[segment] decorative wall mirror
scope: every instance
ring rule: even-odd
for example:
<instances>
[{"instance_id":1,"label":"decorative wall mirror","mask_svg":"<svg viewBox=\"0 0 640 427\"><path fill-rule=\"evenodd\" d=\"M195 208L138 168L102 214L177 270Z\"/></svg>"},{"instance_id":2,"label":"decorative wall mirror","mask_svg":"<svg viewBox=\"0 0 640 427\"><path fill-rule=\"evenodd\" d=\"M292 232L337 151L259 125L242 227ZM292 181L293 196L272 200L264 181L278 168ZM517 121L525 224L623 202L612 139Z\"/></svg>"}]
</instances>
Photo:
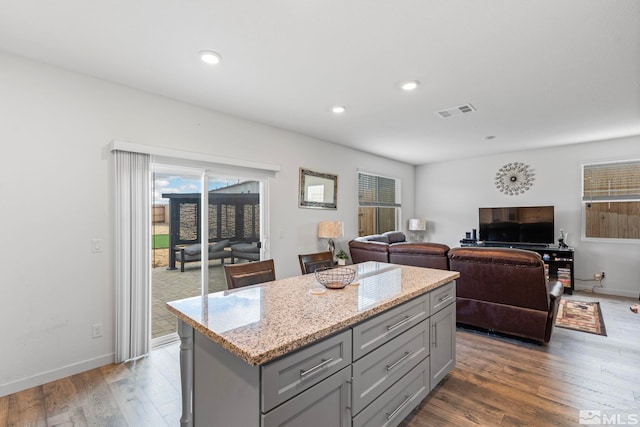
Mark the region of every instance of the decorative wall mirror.
<instances>
[{"instance_id":1,"label":"decorative wall mirror","mask_svg":"<svg viewBox=\"0 0 640 427\"><path fill-rule=\"evenodd\" d=\"M330 174L312 171L304 168L300 168L299 187L299 207L307 208L330 209L337 209L337 194L338 176Z\"/></svg>"}]
</instances>

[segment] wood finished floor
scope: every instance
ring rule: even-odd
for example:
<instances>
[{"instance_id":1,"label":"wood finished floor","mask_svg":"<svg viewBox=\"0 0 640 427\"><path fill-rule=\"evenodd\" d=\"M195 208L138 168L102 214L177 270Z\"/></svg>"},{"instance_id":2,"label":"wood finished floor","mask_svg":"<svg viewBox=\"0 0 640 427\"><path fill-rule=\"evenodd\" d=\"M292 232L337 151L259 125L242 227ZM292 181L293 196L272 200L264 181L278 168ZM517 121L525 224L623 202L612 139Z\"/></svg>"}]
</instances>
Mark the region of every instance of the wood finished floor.
<instances>
[{"instance_id":1,"label":"wood finished floor","mask_svg":"<svg viewBox=\"0 0 640 427\"><path fill-rule=\"evenodd\" d=\"M579 426L579 410L599 410L607 414L636 414L640 422L640 314L633 314L628 308L638 300L615 298L581 292L567 298L588 301L600 301L608 335L604 337L555 327L551 342L545 346L463 329L457 331L457 366L403 423L401 427L447 426ZM173 344L153 351L149 357L136 363L106 366L0 398L0 426L178 426L180 414L179 369L178 344Z\"/></svg>"}]
</instances>

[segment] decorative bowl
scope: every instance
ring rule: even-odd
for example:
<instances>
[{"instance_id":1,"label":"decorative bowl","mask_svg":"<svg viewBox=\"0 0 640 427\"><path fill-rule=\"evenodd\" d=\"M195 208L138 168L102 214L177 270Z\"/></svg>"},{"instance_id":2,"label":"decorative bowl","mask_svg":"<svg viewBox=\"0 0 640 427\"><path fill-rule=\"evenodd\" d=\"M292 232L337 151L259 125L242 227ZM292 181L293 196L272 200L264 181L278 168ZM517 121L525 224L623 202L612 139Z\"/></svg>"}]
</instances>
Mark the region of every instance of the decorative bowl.
<instances>
[{"instance_id":1,"label":"decorative bowl","mask_svg":"<svg viewBox=\"0 0 640 427\"><path fill-rule=\"evenodd\" d=\"M319 269L315 271L316 280L328 289L342 289L353 281L356 273L355 269L345 267L329 268Z\"/></svg>"}]
</instances>

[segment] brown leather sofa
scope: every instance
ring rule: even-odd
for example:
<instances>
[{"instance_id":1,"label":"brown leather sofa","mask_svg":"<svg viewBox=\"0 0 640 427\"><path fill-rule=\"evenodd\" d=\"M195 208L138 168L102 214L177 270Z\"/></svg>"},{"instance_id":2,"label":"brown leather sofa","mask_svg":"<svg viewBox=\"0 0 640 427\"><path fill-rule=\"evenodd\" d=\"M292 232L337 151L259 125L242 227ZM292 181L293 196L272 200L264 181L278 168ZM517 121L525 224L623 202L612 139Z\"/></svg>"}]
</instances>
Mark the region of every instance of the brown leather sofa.
<instances>
[{"instance_id":1,"label":"brown leather sofa","mask_svg":"<svg viewBox=\"0 0 640 427\"><path fill-rule=\"evenodd\" d=\"M563 288L560 282L548 282L545 276L544 265L540 255L534 252L519 249L463 247L450 249L448 253L450 270L461 272L456 282L457 301L456 314L458 323L515 336L543 343L549 342Z\"/></svg>"},{"instance_id":2,"label":"brown leather sofa","mask_svg":"<svg viewBox=\"0 0 640 427\"><path fill-rule=\"evenodd\" d=\"M449 246L443 244L422 242L418 243L407 242L405 234L400 231L391 231L386 233L359 237L354 239L349 242L349 249L353 263L359 263L367 261L375 261L448 270L449 268L447 254L449 250Z\"/></svg>"}]
</instances>

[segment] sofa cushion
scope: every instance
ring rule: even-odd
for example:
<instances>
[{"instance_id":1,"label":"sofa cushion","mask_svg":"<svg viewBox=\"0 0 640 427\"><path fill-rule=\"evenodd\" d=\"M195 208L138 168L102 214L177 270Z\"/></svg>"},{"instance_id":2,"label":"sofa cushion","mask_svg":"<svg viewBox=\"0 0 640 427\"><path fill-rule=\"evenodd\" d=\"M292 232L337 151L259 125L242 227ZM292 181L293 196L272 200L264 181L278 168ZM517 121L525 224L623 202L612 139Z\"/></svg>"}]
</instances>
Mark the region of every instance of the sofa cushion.
<instances>
[{"instance_id":1,"label":"sofa cushion","mask_svg":"<svg viewBox=\"0 0 640 427\"><path fill-rule=\"evenodd\" d=\"M384 243L388 244L388 238L385 236L381 234L373 234L375 235L370 235L358 237L354 239L355 241L364 242L375 242Z\"/></svg>"},{"instance_id":2,"label":"sofa cushion","mask_svg":"<svg viewBox=\"0 0 640 427\"><path fill-rule=\"evenodd\" d=\"M257 253L259 253L260 249L255 245L254 245L247 243L238 243L232 245L231 248L233 252Z\"/></svg>"},{"instance_id":3,"label":"sofa cushion","mask_svg":"<svg viewBox=\"0 0 640 427\"><path fill-rule=\"evenodd\" d=\"M226 239L209 245L209 252L212 253L218 252L224 250L228 245L229 247L230 241Z\"/></svg>"},{"instance_id":4,"label":"sofa cushion","mask_svg":"<svg viewBox=\"0 0 640 427\"><path fill-rule=\"evenodd\" d=\"M189 256L198 255L201 253L201 244L197 243L199 244L193 244L185 247L184 249L184 253Z\"/></svg>"},{"instance_id":5,"label":"sofa cushion","mask_svg":"<svg viewBox=\"0 0 640 427\"><path fill-rule=\"evenodd\" d=\"M402 242L406 242L406 236L403 232L399 231L389 231L382 234L386 237L388 243L391 244Z\"/></svg>"}]
</instances>

